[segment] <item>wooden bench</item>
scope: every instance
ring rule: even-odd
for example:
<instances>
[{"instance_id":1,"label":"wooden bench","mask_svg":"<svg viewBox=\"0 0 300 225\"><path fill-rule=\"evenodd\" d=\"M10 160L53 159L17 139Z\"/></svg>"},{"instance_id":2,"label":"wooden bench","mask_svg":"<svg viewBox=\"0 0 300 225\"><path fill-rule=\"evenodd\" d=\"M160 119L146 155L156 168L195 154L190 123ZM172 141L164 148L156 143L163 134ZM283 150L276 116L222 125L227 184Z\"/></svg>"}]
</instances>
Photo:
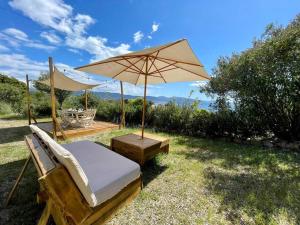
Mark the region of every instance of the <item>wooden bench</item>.
<instances>
[{"instance_id":1,"label":"wooden bench","mask_svg":"<svg viewBox=\"0 0 300 225\"><path fill-rule=\"evenodd\" d=\"M38 224L43 225L47 224L48 218L51 215L57 225L78 224L82 225L97 224L102 224L116 212L119 208L139 194L142 186L141 176L129 184L113 197L106 201L95 207L90 207L86 200L83 196L65 167L60 163L57 160L46 144L37 135L33 134L25 137L25 141L30 151L30 154L38 173L38 179L40 186L40 190L37 196L38 202L47 202Z\"/></svg>"},{"instance_id":2,"label":"wooden bench","mask_svg":"<svg viewBox=\"0 0 300 225\"><path fill-rule=\"evenodd\" d=\"M145 133L142 140L140 134L134 133L111 138L111 149L116 152L138 163L142 166L149 160L156 156L159 153L169 153L169 139L163 137L157 136L159 135Z\"/></svg>"}]
</instances>

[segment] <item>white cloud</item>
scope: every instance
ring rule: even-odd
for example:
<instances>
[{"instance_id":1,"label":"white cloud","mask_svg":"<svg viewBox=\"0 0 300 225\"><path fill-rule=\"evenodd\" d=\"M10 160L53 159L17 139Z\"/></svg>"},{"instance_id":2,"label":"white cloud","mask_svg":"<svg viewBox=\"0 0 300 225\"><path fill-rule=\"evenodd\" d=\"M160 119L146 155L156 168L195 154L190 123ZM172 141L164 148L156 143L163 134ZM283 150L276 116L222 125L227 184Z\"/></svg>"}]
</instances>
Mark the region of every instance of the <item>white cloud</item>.
<instances>
[{"instance_id":1,"label":"white cloud","mask_svg":"<svg viewBox=\"0 0 300 225\"><path fill-rule=\"evenodd\" d=\"M76 54L80 54L80 53L77 49L69 48L68 47L68 51L69 51Z\"/></svg>"},{"instance_id":2,"label":"white cloud","mask_svg":"<svg viewBox=\"0 0 300 225\"><path fill-rule=\"evenodd\" d=\"M0 33L0 40L6 41L7 43L13 47L18 48L21 44L27 47L41 49L45 50L50 51L55 49L55 47L43 44L35 40L32 40L28 39L28 35L22 31L14 28L8 28L3 30Z\"/></svg>"},{"instance_id":3,"label":"white cloud","mask_svg":"<svg viewBox=\"0 0 300 225\"><path fill-rule=\"evenodd\" d=\"M28 37L27 34L20 30L13 28L6 28L8 29L4 29L3 32L3 33L15 38L19 40L26 41L28 41Z\"/></svg>"},{"instance_id":4,"label":"white cloud","mask_svg":"<svg viewBox=\"0 0 300 225\"><path fill-rule=\"evenodd\" d=\"M152 36L150 35L146 36L149 38L147 39L152 39Z\"/></svg>"},{"instance_id":5,"label":"white cloud","mask_svg":"<svg viewBox=\"0 0 300 225\"><path fill-rule=\"evenodd\" d=\"M159 27L159 24L155 22L153 22L152 27L152 32L150 33L153 33L157 31L158 31Z\"/></svg>"},{"instance_id":6,"label":"white cloud","mask_svg":"<svg viewBox=\"0 0 300 225\"><path fill-rule=\"evenodd\" d=\"M20 10L26 16L30 18L34 21L45 26L50 27L54 29L59 31L68 33L72 31L71 27L72 22L70 18L73 8L65 3L61 0L42 1L40 0L13 0L8 3L13 9Z\"/></svg>"},{"instance_id":7,"label":"white cloud","mask_svg":"<svg viewBox=\"0 0 300 225\"><path fill-rule=\"evenodd\" d=\"M10 49L5 46L0 44L0 52L6 52L10 50Z\"/></svg>"},{"instance_id":8,"label":"white cloud","mask_svg":"<svg viewBox=\"0 0 300 225\"><path fill-rule=\"evenodd\" d=\"M99 36L89 36L86 31L89 26L95 23L95 21L91 16L82 14L73 14L73 8L65 3L61 0L44 1L36 0L13 0L8 3L12 8L19 10L34 21L44 26L59 32L65 36L65 44L73 49L77 49L86 51L92 55L92 60L113 56L129 52L130 45L123 43L115 47L107 46L107 39Z\"/></svg>"},{"instance_id":9,"label":"white cloud","mask_svg":"<svg viewBox=\"0 0 300 225\"><path fill-rule=\"evenodd\" d=\"M21 54L0 54L1 61L0 62L0 72L1 72L7 75L12 76L22 81L25 81L25 75L28 74L31 80L36 80L39 76L41 72L49 71L48 61L40 62L29 58ZM97 76L90 76L83 72L75 70L70 66L59 62L55 62L55 66L62 72L67 76L73 79L83 83L92 84L99 84L101 85L93 89L93 91L104 91L116 93L120 93L120 86L119 81L107 79L108 80L99 80L94 78ZM143 86L137 86L124 82L124 93L132 95L143 96ZM155 89L160 87L149 85L147 91L148 95L155 95Z\"/></svg>"},{"instance_id":10,"label":"white cloud","mask_svg":"<svg viewBox=\"0 0 300 225\"><path fill-rule=\"evenodd\" d=\"M191 82L190 86L195 87L203 87L209 82L207 81L196 81L192 83Z\"/></svg>"},{"instance_id":11,"label":"white cloud","mask_svg":"<svg viewBox=\"0 0 300 225\"><path fill-rule=\"evenodd\" d=\"M138 32L134 33L133 38L135 43L139 43L144 36L144 34L140 31L136 31Z\"/></svg>"},{"instance_id":12,"label":"white cloud","mask_svg":"<svg viewBox=\"0 0 300 225\"><path fill-rule=\"evenodd\" d=\"M25 79L25 75L28 74L33 78L36 79L39 75L41 71L46 71L48 70L48 66L47 62L38 62L30 59L23 55L19 54L0 54L1 59L0 62L0 71L6 74L14 77L18 79L23 80Z\"/></svg>"},{"instance_id":13,"label":"white cloud","mask_svg":"<svg viewBox=\"0 0 300 225\"><path fill-rule=\"evenodd\" d=\"M40 35L41 37L45 39L49 42L53 44L57 44L61 43L62 40L61 39L58 35L55 34L55 32L51 31L47 32L42 32Z\"/></svg>"}]
</instances>

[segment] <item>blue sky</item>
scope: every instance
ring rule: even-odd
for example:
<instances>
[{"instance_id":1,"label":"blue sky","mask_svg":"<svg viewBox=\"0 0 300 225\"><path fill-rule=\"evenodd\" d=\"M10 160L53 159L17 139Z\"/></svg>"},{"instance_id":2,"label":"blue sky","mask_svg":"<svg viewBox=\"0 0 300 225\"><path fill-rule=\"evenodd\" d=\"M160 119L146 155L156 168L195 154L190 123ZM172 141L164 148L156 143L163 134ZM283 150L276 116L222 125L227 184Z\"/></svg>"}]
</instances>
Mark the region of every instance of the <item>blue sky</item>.
<instances>
[{"instance_id":1,"label":"blue sky","mask_svg":"<svg viewBox=\"0 0 300 225\"><path fill-rule=\"evenodd\" d=\"M300 12L300 1L290 0L261 0L243 1L235 0L221 1L215 0L207 1L187 0L183 1L171 0L112 0L108 1L90 0L76 0L72 1L54 0L12 0L0 2L0 71L24 81L26 72L33 79L37 78L40 72L47 69L47 57L52 55L58 68L66 71L66 75L83 82L94 83L106 81L108 78L74 72L72 68L111 56L167 43L183 38L187 38L194 51L210 75L219 56L227 56L234 52L239 52L250 47L253 39L261 35L267 24L273 22L277 24L286 25ZM197 90L197 83L171 83L173 84L151 85L147 94L157 96L177 96L188 97L191 90ZM104 91L119 92L119 82L108 81L105 85L97 90ZM126 94L142 95L143 87L126 84L125 89ZM192 97L202 99L208 98L196 91Z\"/></svg>"}]
</instances>

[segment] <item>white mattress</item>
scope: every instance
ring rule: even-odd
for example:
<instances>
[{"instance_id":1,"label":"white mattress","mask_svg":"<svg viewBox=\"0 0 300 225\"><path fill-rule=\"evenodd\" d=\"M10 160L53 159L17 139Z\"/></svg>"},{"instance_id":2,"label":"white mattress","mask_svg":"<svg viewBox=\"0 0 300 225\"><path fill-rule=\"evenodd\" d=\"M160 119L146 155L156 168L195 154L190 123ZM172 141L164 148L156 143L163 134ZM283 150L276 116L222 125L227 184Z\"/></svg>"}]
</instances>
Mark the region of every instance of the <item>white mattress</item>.
<instances>
[{"instance_id":1,"label":"white mattress","mask_svg":"<svg viewBox=\"0 0 300 225\"><path fill-rule=\"evenodd\" d=\"M93 207L98 205L113 197L125 187L140 176L140 166L136 163L104 147L100 145L94 143L90 141L79 141L68 144L61 145L66 149L71 152L73 156L77 159L87 178L88 182L87 184L92 191L91 195L93 195L92 198L96 200L91 206Z\"/></svg>"}]
</instances>

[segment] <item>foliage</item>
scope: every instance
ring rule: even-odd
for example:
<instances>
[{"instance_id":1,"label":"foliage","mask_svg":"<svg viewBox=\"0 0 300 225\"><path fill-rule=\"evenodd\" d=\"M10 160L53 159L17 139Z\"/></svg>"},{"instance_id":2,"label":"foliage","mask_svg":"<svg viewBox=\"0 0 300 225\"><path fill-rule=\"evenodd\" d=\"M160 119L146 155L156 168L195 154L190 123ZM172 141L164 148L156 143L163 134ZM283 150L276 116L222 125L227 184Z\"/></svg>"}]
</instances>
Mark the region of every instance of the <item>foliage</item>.
<instances>
[{"instance_id":1,"label":"foliage","mask_svg":"<svg viewBox=\"0 0 300 225\"><path fill-rule=\"evenodd\" d=\"M85 107L85 93L84 93L80 95L74 95L68 96L65 100L62 105L62 108L66 109L70 108L79 109L84 109ZM88 108L97 108L99 103L99 99L96 95L91 92L88 92L87 97L87 104Z\"/></svg>"},{"instance_id":2,"label":"foliage","mask_svg":"<svg viewBox=\"0 0 300 225\"><path fill-rule=\"evenodd\" d=\"M50 87L46 85L39 82L40 81L49 79L49 73L41 72L41 73L37 80L35 81L34 82L34 87L38 90L42 92L49 93L50 93ZM60 107L62 106L63 102L67 97L71 95L72 92L70 91L58 89L55 89L55 95Z\"/></svg>"},{"instance_id":3,"label":"foliage","mask_svg":"<svg viewBox=\"0 0 300 225\"><path fill-rule=\"evenodd\" d=\"M50 95L46 93L40 91L36 91L36 92L31 93L32 112L35 117L42 116L50 116L51 114L51 104ZM26 115L27 111L27 105L24 104L24 112ZM56 104L58 104L57 102Z\"/></svg>"},{"instance_id":4,"label":"foliage","mask_svg":"<svg viewBox=\"0 0 300 225\"><path fill-rule=\"evenodd\" d=\"M0 115L7 115L13 113L13 111L10 104L9 104L5 102L0 101Z\"/></svg>"},{"instance_id":5,"label":"foliage","mask_svg":"<svg viewBox=\"0 0 300 225\"><path fill-rule=\"evenodd\" d=\"M25 94L26 86L23 82L21 82L14 78L3 75L0 74L0 99L4 101L8 104L10 104L13 111L18 113L22 111L22 102Z\"/></svg>"},{"instance_id":6,"label":"foliage","mask_svg":"<svg viewBox=\"0 0 300 225\"><path fill-rule=\"evenodd\" d=\"M219 100L229 98L234 101L234 109L235 119L232 126L237 123L236 131L240 134L246 136L261 134L265 134L269 131L273 132L278 138L289 140L300 140L300 38L300 15L294 21L285 28L269 25L261 38L253 43L253 47L239 54L234 54L230 57L221 57L218 61L217 67L214 70L214 75L212 79L206 87L201 91L211 94L217 94Z\"/></svg>"},{"instance_id":7,"label":"foliage","mask_svg":"<svg viewBox=\"0 0 300 225\"><path fill-rule=\"evenodd\" d=\"M97 108L97 111L96 116L98 119L106 121L119 122L120 118L120 103L119 101L109 100L99 100Z\"/></svg>"}]
</instances>

